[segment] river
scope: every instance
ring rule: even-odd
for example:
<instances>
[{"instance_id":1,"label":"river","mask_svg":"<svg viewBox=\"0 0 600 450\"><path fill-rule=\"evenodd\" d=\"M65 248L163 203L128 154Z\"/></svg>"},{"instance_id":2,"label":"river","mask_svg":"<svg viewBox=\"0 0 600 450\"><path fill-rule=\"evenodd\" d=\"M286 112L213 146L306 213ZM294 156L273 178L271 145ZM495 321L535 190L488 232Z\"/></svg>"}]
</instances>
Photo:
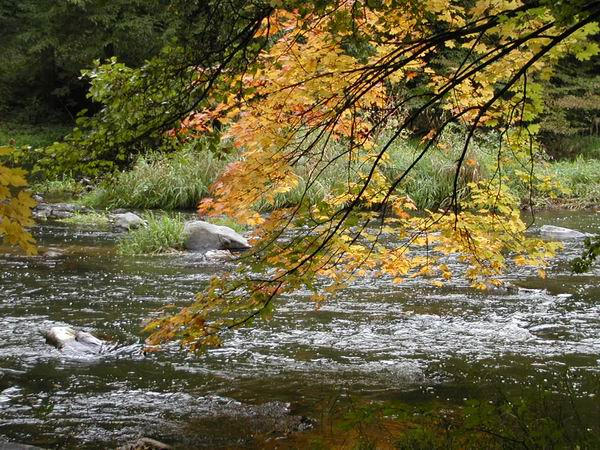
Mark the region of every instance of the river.
<instances>
[{"instance_id":1,"label":"river","mask_svg":"<svg viewBox=\"0 0 600 450\"><path fill-rule=\"evenodd\" d=\"M215 267L194 256L182 254L145 257L123 257L114 252L115 233L49 222L35 228L40 247L58 251L54 256L26 257L4 252L0 257L0 439L48 448L111 448L146 435L183 448L256 447L255 433L286 433L288 425L269 421L275 409L297 415L318 419L317 405L334 396L355 396L363 399L420 402L438 398L453 403L481 395L482 387L502 383L517 385L538 383L558 371L568 371L590 378L600 373L600 270L576 276L569 272L568 260L582 251L581 240L568 241L564 252L553 262L545 281L524 270L515 270L506 276L519 290L480 292L460 284L439 289L417 281L399 286L380 280L357 283L318 310L301 294L282 299L273 320L230 333L223 347L196 356L170 346L160 353L144 355L138 351L144 341L140 333L143 320L168 303L185 304L222 265ZM79 328L121 345L123 350L92 358L67 357L46 343L40 331L60 324ZM590 232L600 231L600 213L549 212L538 216L536 226L547 223ZM590 395L582 382L577 395Z\"/></svg>"}]
</instances>

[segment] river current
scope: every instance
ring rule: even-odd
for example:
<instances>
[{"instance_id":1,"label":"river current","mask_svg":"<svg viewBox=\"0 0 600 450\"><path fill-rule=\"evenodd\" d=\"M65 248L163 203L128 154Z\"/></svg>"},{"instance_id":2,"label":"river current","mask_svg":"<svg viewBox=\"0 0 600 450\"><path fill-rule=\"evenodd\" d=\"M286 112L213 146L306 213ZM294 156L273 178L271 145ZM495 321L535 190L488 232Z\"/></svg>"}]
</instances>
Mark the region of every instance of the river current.
<instances>
[{"instance_id":1,"label":"river current","mask_svg":"<svg viewBox=\"0 0 600 450\"><path fill-rule=\"evenodd\" d=\"M19 442L46 448L111 448L147 435L184 448L254 446L253 433L265 426L272 407L289 410L290 414L312 417L316 404L337 394L372 399L405 399L412 402L436 397L458 402L477 393L492 377L496 382L535 383L553 371L572 371L588 376L600 373L600 269L583 275L572 275L567 262L581 251L582 240L567 241L564 252L551 264L546 281L523 269L507 274L507 280L519 289L480 292L460 283L439 289L418 281L399 286L382 280L362 280L317 310L303 293L282 299L272 320L230 333L223 346L200 355L190 355L172 346L157 354L142 355L142 322L165 304L186 304L223 265L210 264L195 256L181 254L146 257L122 257L114 252L115 233L47 222L35 229L41 249L56 252L49 256L25 257L2 250L0 260L0 441ZM69 357L47 344L40 332L53 326L71 326L115 343L118 350L98 357ZM595 233L600 229L600 213L550 213L538 216L536 226L547 223Z\"/></svg>"}]
</instances>

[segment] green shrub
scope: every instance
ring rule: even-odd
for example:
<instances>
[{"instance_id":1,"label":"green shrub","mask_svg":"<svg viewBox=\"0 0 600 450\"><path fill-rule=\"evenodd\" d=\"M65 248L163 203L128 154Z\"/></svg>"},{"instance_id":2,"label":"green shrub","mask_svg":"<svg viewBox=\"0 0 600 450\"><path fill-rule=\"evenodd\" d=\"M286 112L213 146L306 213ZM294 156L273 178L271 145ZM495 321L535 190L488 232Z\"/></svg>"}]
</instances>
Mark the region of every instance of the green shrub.
<instances>
[{"instance_id":1,"label":"green shrub","mask_svg":"<svg viewBox=\"0 0 600 450\"><path fill-rule=\"evenodd\" d=\"M208 193L208 188L226 164L225 160L218 158L208 151L196 151L189 148L185 148L173 154L167 154L155 153L140 157L131 171L120 173L81 199L82 203L88 206L98 208L162 209L166 210L189 209L195 208L200 200Z\"/></svg>"},{"instance_id":2,"label":"green shrub","mask_svg":"<svg viewBox=\"0 0 600 450\"><path fill-rule=\"evenodd\" d=\"M183 231L184 227L184 218L179 214L172 216L163 215L159 216L152 214L147 214L143 216L147 222L147 226L131 231L120 240L117 245L119 253L126 255L155 254L181 250L183 249L184 239Z\"/></svg>"}]
</instances>

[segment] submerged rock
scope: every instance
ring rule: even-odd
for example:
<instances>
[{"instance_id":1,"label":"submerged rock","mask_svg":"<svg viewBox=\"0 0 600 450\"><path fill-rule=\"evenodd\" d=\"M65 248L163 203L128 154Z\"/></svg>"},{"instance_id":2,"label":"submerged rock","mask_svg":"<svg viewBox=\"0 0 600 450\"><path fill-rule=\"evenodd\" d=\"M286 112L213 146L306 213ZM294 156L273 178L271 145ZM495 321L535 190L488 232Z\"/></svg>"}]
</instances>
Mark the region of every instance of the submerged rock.
<instances>
[{"instance_id":1,"label":"submerged rock","mask_svg":"<svg viewBox=\"0 0 600 450\"><path fill-rule=\"evenodd\" d=\"M143 438L139 439L133 443L122 446L117 449L119 450L168 450L172 449L172 447L159 441L149 438Z\"/></svg>"},{"instance_id":2,"label":"submerged rock","mask_svg":"<svg viewBox=\"0 0 600 450\"><path fill-rule=\"evenodd\" d=\"M204 254L204 258L209 261L225 261L230 259L234 256L233 255L230 250L209 250Z\"/></svg>"},{"instance_id":3,"label":"submerged rock","mask_svg":"<svg viewBox=\"0 0 600 450\"><path fill-rule=\"evenodd\" d=\"M582 238L588 236L587 234L572 229L550 225L543 225L539 231L541 235L546 237L558 239L565 239Z\"/></svg>"},{"instance_id":4,"label":"submerged rock","mask_svg":"<svg viewBox=\"0 0 600 450\"><path fill-rule=\"evenodd\" d=\"M77 331L70 327L63 326L61 327L53 327L43 333L48 344L52 345L61 351L80 354L100 354L106 343L87 332L81 331Z\"/></svg>"},{"instance_id":5,"label":"submerged rock","mask_svg":"<svg viewBox=\"0 0 600 450\"><path fill-rule=\"evenodd\" d=\"M187 250L198 252L207 252L213 250L222 250L241 251L251 248L246 239L229 227L215 225L207 222L199 221L186 222L184 229L185 241L184 245Z\"/></svg>"},{"instance_id":6,"label":"submerged rock","mask_svg":"<svg viewBox=\"0 0 600 450\"><path fill-rule=\"evenodd\" d=\"M7 442L0 442L0 450L43 450L42 448L23 444Z\"/></svg>"},{"instance_id":7,"label":"submerged rock","mask_svg":"<svg viewBox=\"0 0 600 450\"><path fill-rule=\"evenodd\" d=\"M61 252L53 249L49 249L41 255L47 258L56 258L61 256L64 254Z\"/></svg>"},{"instance_id":8,"label":"submerged rock","mask_svg":"<svg viewBox=\"0 0 600 450\"><path fill-rule=\"evenodd\" d=\"M122 213L112 214L111 218L115 227L126 230L135 229L140 227L146 225L146 221L137 215L131 212Z\"/></svg>"},{"instance_id":9,"label":"submerged rock","mask_svg":"<svg viewBox=\"0 0 600 450\"><path fill-rule=\"evenodd\" d=\"M89 211L89 208L81 205L65 203L45 203L41 202L32 210L33 217L39 219L59 219L71 217L76 213L79 213Z\"/></svg>"}]
</instances>

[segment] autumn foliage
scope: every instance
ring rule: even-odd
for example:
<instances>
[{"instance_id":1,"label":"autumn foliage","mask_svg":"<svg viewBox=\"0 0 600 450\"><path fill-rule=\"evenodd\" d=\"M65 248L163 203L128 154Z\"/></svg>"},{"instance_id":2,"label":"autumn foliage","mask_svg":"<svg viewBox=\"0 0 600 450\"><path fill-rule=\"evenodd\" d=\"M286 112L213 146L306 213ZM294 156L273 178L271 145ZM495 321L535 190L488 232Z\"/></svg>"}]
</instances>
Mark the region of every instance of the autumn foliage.
<instances>
[{"instance_id":1,"label":"autumn foliage","mask_svg":"<svg viewBox=\"0 0 600 450\"><path fill-rule=\"evenodd\" d=\"M268 43L253 66L225 79L230 95L191 115L184 124L199 123L198 131L207 127L203 119L218 120L241 153L240 160L230 165L212 188L212 196L199 205L201 215L228 215L256 227L253 252L241 259L241 272L215 279L190 307L150 324L151 343L176 338L192 348L218 343L222 331L248 323L256 316L268 316L278 295L301 288L312 290L318 304L359 276L387 277L399 283L408 277L422 277L439 286L456 277L447 262L458 256L464 275L476 289L502 284L500 277L509 264L537 266L540 275L558 245L527 236L518 201L505 187L503 165L516 160L524 166L522 174L532 186L542 183L529 168L537 156L537 117L542 108L540 81L548 79L558 58L570 52L583 60L599 51L586 37L598 31L599 4L572 9L533 2L480 0L472 3L444 0L416 2L344 0L313 7L274 2L274 9L255 35ZM432 148L445 149L444 130L449 123L459 123L468 130L463 148L457 157L454 194L441 210L415 213L413 201L396 190L413 166ZM310 167L307 190L325 170L335 167L344 183L318 204L307 201L262 217L255 211L257 202L273 203L278 195L298 187L297 166ZM399 178L391 182L382 173L391 144L404 137L420 114L433 109L442 118L422 139L420 152ZM457 193L461 167L470 165L469 148L481 129L498 135L497 163L490 180L470 182L468 199L460 202Z\"/></svg>"},{"instance_id":2,"label":"autumn foliage","mask_svg":"<svg viewBox=\"0 0 600 450\"><path fill-rule=\"evenodd\" d=\"M36 253L35 243L32 236L28 230L33 224L31 216L31 209L35 206L36 202L32 199L31 194L24 189L27 185L24 170L4 166L0 164L0 236L4 242L10 245L17 245L26 252L31 254ZM6 157L15 150L10 147L0 147L0 157Z\"/></svg>"}]
</instances>

